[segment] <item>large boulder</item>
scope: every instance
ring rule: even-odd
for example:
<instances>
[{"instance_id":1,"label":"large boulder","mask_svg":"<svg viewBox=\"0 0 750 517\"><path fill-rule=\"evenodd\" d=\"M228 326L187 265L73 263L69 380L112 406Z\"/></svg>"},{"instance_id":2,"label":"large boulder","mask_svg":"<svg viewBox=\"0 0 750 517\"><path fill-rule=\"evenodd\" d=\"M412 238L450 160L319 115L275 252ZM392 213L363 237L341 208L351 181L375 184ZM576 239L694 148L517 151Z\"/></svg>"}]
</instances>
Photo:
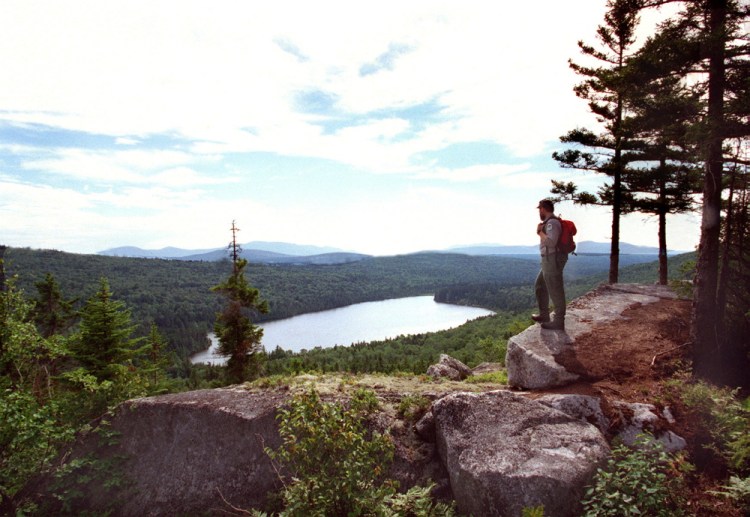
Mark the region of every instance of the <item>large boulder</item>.
<instances>
[{"instance_id":1,"label":"large boulder","mask_svg":"<svg viewBox=\"0 0 750 517\"><path fill-rule=\"evenodd\" d=\"M618 319L626 309L635 304L647 304L654 303L663 297L673 299L677 296L665 286L629 284L604 285L568 305L565 324L565 331L545 330L539 325L533 325L509 339L506 354L506 363L509 385L524 389L542 389L558 387L571 383L579 379L579 375L568 370L555 359L567 349L574 346L576 338L584 334L594 331L596 326Z\"/></svg>"},{"instance_id":2,"label":"large boulder","mask_svg":"<svg viewBox=\"0 0 750 517\"><path fill-rule=\"evenodd\" d=\"M534 325L519 334L511 337L508 342L506 356L506 365L509 385L526 389L541 389L566 385L578 380L579 375L570 372L563 366L556 361L555 356L560 354L566 346L572 346L573 341L568 333L553 331L545 331L538 325Z\"/></svg>"},{"instance_id":3,"label":"large boulder","mask_svg":"<svg viewBox=\"0 0 750 517\"><path fill-rule=\"evenodd\" d=\"M448 395L433 404L436 440L439 454L449 473L453 493L460 512L475 516L519 516L524 507L545 506L545 514L560 517L576 515L580 498L593 473L609 454L609 447L603 436L594 426L527 398L505 391L481 393L456 393Z\"/></svg>"},{"instance_id":4,"label":"large boulder","mask_svg":"<svg viewBox=\"0 0 750 517\"><path fill-rule=\"evenodd\" d=\"M466 379L468 377L473 374L472 370L462 362L446 354L440 354L439 362L429 367L426 374L434 378L446 378L457 381Z\"/></svg>"},{"instance_id":5,"label":"large boulder","mask_svg":"<svg viewBox=\"0 0 750 517\"><path fill-rule=\"evenodd\" d=\"M131 400L120 405L111 420L110 428L116 438L114 445L103 446L95 435L84 437L74 454L81 455L91 452L105 458L123 458L116 467L125 477L125 488L108 491L93 484L86 495L86 510L102 511L109 508L117 515L135 516L154 515L196 515L227 507L228 503L246 507L259 507L264 504L268 493L279 486L278 476L264 448L281 445L276 417L278 407L283 405L284 397L271 393L260 396L239 388L202 390Z\"/></svg>"}]
</instances>

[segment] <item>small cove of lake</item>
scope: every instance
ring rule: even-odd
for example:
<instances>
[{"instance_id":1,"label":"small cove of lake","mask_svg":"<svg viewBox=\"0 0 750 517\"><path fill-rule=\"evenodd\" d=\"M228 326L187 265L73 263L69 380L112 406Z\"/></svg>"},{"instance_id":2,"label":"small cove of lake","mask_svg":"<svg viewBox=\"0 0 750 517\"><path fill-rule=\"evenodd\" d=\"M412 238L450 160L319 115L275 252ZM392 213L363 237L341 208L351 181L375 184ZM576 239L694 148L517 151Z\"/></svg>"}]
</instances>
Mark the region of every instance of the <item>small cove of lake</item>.
<instances>
[{"instance_id":1,"label":"small cove of lake","mask_svg":"<svg viewBox=\"0 0 750 517\"><path fill-rule=\"evenodd\" d=\"M337 345L347 346L356 343L387 339L403 335L409 335L444 330L458 326L470 320L493 314L491 310L435 302L432 296L418 296L373 302L366 302L335 309L301 315L281 320L266 322L259 325L264 331L262 343L267 352L273 351L277 346L285 350L297 352L318 347L328 348ZM190 360L194 363L224 364L226 359L214 353L218 343L214 336L210 334L212 344L208 350L194 355Z\"/></svg>"}]
</instances>

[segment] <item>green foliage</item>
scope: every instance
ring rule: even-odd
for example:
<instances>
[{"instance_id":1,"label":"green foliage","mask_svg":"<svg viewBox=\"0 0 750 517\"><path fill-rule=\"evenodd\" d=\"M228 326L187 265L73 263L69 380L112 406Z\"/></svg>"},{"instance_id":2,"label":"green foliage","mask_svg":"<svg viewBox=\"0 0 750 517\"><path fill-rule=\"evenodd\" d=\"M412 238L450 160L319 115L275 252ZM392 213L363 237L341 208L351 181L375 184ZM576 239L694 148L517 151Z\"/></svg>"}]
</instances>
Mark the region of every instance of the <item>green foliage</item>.
<instances>
[{"instance_id":1,"label":"green foliage","mask_svg":"<svg viewBox=\"0 0 750 517\"><path fill-rule=\"evenodd\" d=\"M544 517L544 507L545 506L541 505L536 507L527 507L522 510L521 517Z\"/></svg>"},{"instance_id":2,"label":"green foliage","mask_svg":"<svg viewBox=\"0 0 750 517\"><path fill-rule=\"evenodd\" d=\"M93 293L89 279L106 277L119 298L133 310L133 318L139 325L138 334L147 335L151 321L164 333L171 346L181 357L206 348L206 333L211 331L215 316L222 308L221 299L210 292L210 288L221 282L227 269L227 261L208 262L131 258L71 254L56 251L8 248L6 252L8 272L19 275L21 286L29 291L49 273L54 275L63 291L75 299L88 299ZM375 257L346 264L328 265L281 265L249 264L245 271L269 303L269 314L259 316L259 321L285 318L304 313L330 309L361 302L428 294L449 286L469 283L473 285L522 286L531 285L538 271L538 256L517 257L495 256L476 257L454 254L426 253L392 257ZM588 257L567 265L566 273L572 278L598 273L606 268L606 257ZM531 300L528 290L523 296ZM500 304L498 308L504 310L508 309Z\"/></svg>"},{"instance_id":3,"label":"green foliage","mask_svg":"<svg viewBox=\"0 0 750 517\"><path fill-rule=\"evenodd\" d=\"M0 293L0 373L6 375L11 385L33 388L38 396L42 396L41 387L49 383L54 364L66 354L65 339L43 339L32 320L32 307L15 285L15 281L10 281Z\"/></svg>"},{"instance_id":4,"label":"green foliage","mask_svg":"<svg viewBox=\"0 0 750 517\"><path fill-rule=\"evenodd\" d=\"M452 517L456 515L454 505L435 502L430 495L430 491L434 488L434 484L424 487L416 486L402 494L398 493L393 495L389 500L385 501L385 508L379 510L381 515L392 517Z\"/></svg>"},{"instance_id":5,"label":"green foliage","mask_svg":"<svg viewBox=\"0 0 750 517\"><path fill-rule=\"evenodd\" d=\"M325 372L380 373L393 374L397 373L424 374L429 366L437 362L441 353L449 354L472 367L486 361L503 362L505 342L509 336L508 326L519 321L519 317L508 313L499 313L492 316L475 319L455 328L443 331L405 336L379 341L327 348L318 348L298 353L288 352L279 348L268 354L266 369L269 374L296 373L315 371ZM520 328L527 328L531 321L524 318Z\"/></svg>"},{"instance_id":6,"label":"green foliage","mask_svg":"<svg viewBox=\"0 0 750 517\"><path fill-rule=\"evenodd\" d=\"M44 337L48 337L65 332L73 324L75 317L74 304L76 300L65 300L62 295L59 284L56 279L51 273L47 273L42 281L35 283L38 293L38 297L33 301L34 315L35 322L39 328Z\"/></svg>"},{"instance_id":7,"label":"green foliage","mask_svg":"<svg viewBox=\"0 0 750 517\"><path fill-rule=\"evenodd\" d=\"M141 376L145 378L149 385L149 393L151 395L173 391L176 389L176 384L168 378L166 373L170 365L174 363L175 359L167 350L168 343L155 324L152 323L150 331L145 341L144 354L137 363Z\"/></svg>"},{"instance_id":8,"label":"green foliage","mask_svg":"<svg viewBox=\"0 0 750 517\"><path fill-rule=\"evenodd\" d=\"M81 321L79 329L71 344L72 355L86 371L100 380L111 380L119 376L121 366L130 364L139 352L138 347L140 340L132 338L135 328L131 321L131 314L123 302L113 299L107 279L101 278L99 290L88 300L81 313Z\"/></svg>"},{"instance_id":9,"label":"green foliage","mask_svg":"<svg viewBox=\"0 0 750 517\"><path fill-rule=\"evenodd\" d=\"M685 487L679 458L672 457L666 453L660 443L649 436L642 435L637 441L633 449L620 444L612 449L612 454L605 468L598 469L592 486L587 489L582 503L585 517L625 517L645 515L667 517L685 514L682 497Z\"/></svg>"},{"instance_id":10,"label":"green foliage","mask_svg":"<svg viewBox=\"0 0 750 517\"><path fill-rule=\"evenodd\" d=\"M338 404L323 402L316 390L311 389L292 398L288 408L280 411L279 415L282 446L276 451L267 450L269 456L291 472L291 478L282 492L285 506L280 516L401 516L447 517L455 514L452 506L433 502L429 494L432 487L415 487L403 494L396 493L397 482L385 479L385 472L393 458L394 448L389 436L368 430L365 425L368 418L379 406L376 396L372 391L360 389L354 393L347 409Z\"/></svg>"},{"instance_id":11,"label":"green foliage","mask_svg":"<svg viewBox=\"0 0 750 517\"><path fill-rule=\"evenodd\" d=\"M62 373L61 378L66 380L72 390L68 395L70 407L76 407L77 419L96 418L123 400L155 393L163 389L163 375L159 374L159 358L153 355L156 347L164 345L152 341L159 336L153 333L148 344L143 345L143 339L131 337L137 327L132 323L130 311L123 302L114 299L107 280L102 277L99 290L89 299L81 312L81 320L78 330L71 337L71 355L79 366ZM78 397L79 392L87 393L85 397ZM150 360L156 358L156 364Z\"/></svg>"},{"instance_id":12,"label":"green foliage","mask_svg":"<svg viewBox=\"0 0 750 517\"><path fill-rule=\"evenodd\" d=\"M36 506L39 480L75 471L79 461L67 462L61 453L78 431L88 427L88 422L124 399L151 393L164 374L158 372L159 362L153 363L147 351L153 352L153 346L139 347L139 340L130 337L133 328L126 307L112 299L106 281L102 280L99 291L87 304L82 314L80 327L73 332L59 319L40 318L40 298L34 304L26 299L11 280L0 290L0 513L17 514L44 510ZM97 469L109 484L117 481L111 463L93 461L85 467L89 473ZM66 501L73 500L79 483L75 482L70 488L56 494L64 508ZM59 301L63 296L56 291L54 279L48 276L43 286Z\"/></svg>"},{"instance_id":13,"label":"green foliage","mask_svg":"<svg viewBox=\"0 0 750 517\"><path fill-rule=\"evenodd\" d=\"M404 395L401 399L397 407L397 413L400 418L409 421L417 421L427 412L431 405L431 400L424 396L420 395Z\"/></svg>"},{"instance_id":14,"label":"green foliage","mask_svg":"<svg viewBox=\"0 0 750 517\"><path fill-rule=\"evenodd\" d=\"M696 260L686 260L681 264L679 266L679 273L677 277L672 279L669 283L670 286L681 299L692 299L693 295L693 286L692 279L695 273Z\"/></svg>"},{"instance_id":15,"label":"green foliage","mask_svg":"<svg viewBox=\"0 0 750 517\"><path fill-rule=\"evenodd\" d=\"M507 349L507 337L488 337L481 338L478 344L484 357L484 361L491 362L496 362L505 366L505 360ZM515 322L514 322L509 325L509 329L514 326Z\"/></svg>"},{"instance_id":16,"label":"green foliage","mask_svg":"<svg viewBox=\"0 0 750 517\"><path fill-rule=\"evenodd\" d=\"M380 408L380 403L375 392L364 388L358 388L353 395L350 404L350 411L357 415L365 417L374 413Z\"/></svg>"},{"instance_id":17,"label":"green foliage","mask_svg":"<svg viewBox=\"0 0 750 517\"><path fill-rule=\"evenodd\" d=\"M50 493L39 512L43 515L53 514L58 515L89 515L90 500L92 496L105 501L106 510L92 515L108 515L122 506L125 495L132 482L126 479L122 472L122 464L128 458L124 455L94 454L87 455L71 459L61 464L54 474L50 484ZM117 443L120 435L111 429L107 420L103 420L98 427L86 431L97 438L100 452Z\"/></svg>"},{"instance_id":18,"label":"green foliage","mask_svg":"<svg viewBox=\"0 0 750 517\"><path fill-rule=\"evenodd\" d=\"M684 403L692 412L694 417L701 426L709 432L713 440L708 446L722 458L726 461L730 469L736 473L745 475L750 473L750 412L737 397L737 392L724 388L719 388L702 381L691 383L683 383L677 381L670 384L676 387L679 395Z\"/></svg>"},{"instance_id":19,"label":"green foliage","mask_svg":"<svg viewBox=\"0 0 750 517\"><path fill-rule=\"evenodd\" d=\"M746 477L742 478L737 476L731 476L727 484L724 485L721 490L713 492L712 493L726 497L734 502L744 511L746 515L750 514L750 477Z\"/></svg>"},{"instance_id":20,"label":"green foliage","mask_svg":"<svg viewBox=\"0 0 750 517\"><path fill-rule=\"evenodd\" d=\"M59 338L45 339L40 335L32 321L32 306L15 287L14 282L8 282L0 292L0 499L2 512L22 512L34 508L31 495L23 490L32 480L47 473L52 467L52 461L61 446L72 438L75 428L65 423L62 416L66 409L57 396L57 384L53 374L66 355L65 339Z\"/></svg>"},{"instance_id":21,"label":"green foliage","mask_svg":"<svg viewBox=\"0 0 750 517\"><path fill-rule=\"evenodd\" d=\"M268 303L260 298L259 290L248 283L244 271L248 261L238 258L234 264L232 274L223 282L211 289L224 295L226 302L224 309L217 317L214 330L219 343L218 351L221 355L228 356L226 369L229 380L236 383L255 378L260 374L261 369L262 349L261 342L263 330L254 324L252 319L255 314L268 312Z\"/></svg>"},{"instance_id":22,"label":"green foliage","mask_svg":"<svg viewBox=\"0 0 750 517\"><path fill-rule=\"evenodd\" d=\"M499 370L501 371L489 372L485 373L471 376L467 378L465 382L472 384L489 383L507 385L508 383L507 370Z\"/></svg>"},{"instance_id":23,"label":"green foliage","mask_svg":"<svg viewBox=\"0 0 750 517\"><path fill-rule=\"evenodd\" d=\"M20 494L21 489L32 479L50 470L60 447L73 438L74 430L71 426L61 425L57 414L60 409L56 403L40 404L29 392L4 389L0 392L0 493L3 499L13 500L18 511L30 507L31 501L27 494Z\"/></svg>"},{"instance_id":24,"label":"green foliage","mask_svg":"<svg viewBox=\"0 0 750 517\"><path fill-rule=\"evenodd\" d=\"M340 405L322 402L318 393L312 389L293 398L288 408L279 412L280 432L283 444L277 451L269 451L270 456L288 468L292 475L292 482L286 485L284 492L285 509L282 515L367 515L396 492L393 483L383 480L384 468L393 458L393 445L388 436L367 432L363 420L369 414L363 409L371 407L371 403L363 399L362 393L356 394L351 403L351 411L347 411Z\"/></svg>"}]
</instances>

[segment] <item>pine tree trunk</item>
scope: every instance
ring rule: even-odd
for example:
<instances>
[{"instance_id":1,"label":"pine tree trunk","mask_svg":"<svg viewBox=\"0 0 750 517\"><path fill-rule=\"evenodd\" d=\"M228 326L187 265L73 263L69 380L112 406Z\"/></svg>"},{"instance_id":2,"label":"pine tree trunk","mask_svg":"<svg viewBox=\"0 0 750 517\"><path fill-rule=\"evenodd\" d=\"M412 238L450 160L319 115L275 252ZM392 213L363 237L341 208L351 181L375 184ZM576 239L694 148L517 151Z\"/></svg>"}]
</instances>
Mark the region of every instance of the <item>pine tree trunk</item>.
<instances>
[{"instance_id":1,"label":"pine tree trunk","mask_svg":"<svg viewBox=\"0 0 750 517\"><path fill-rule=\"evenodd\" d=\"M710 38L707 48L709 59L709 80L707 153L703 192L703 203L701 233L695 280L692 329L693 355L693 374L697 377L716 382L722 383L721 367L720 324L717 317L716 300L718 281L720 226L722 182L723 105L725 85L725 39L724 32L727 14L727 0L709 0L710 18Z\"/></svg>"},{"instance_id":2,"label":"pine tree trunk","mask_svg":"<svg viewBox=\"0 0 750 517\"><path fill-rule=\"evenodd\" d=\"M622 158L622 138L620 134L623 108L621 96L618 100L616 111L616 120L614 130L616 143L613 161L614 168L613 185L612 235L610 257L609 282L611 285L617 283L619 279L619 251L620 229L620 220L622 209L622 171L623 167Z\"/></svg>"},{"instance_id":3,"label":"pine tree trunk","mask_svg":"<svg viewBox=\"0 0 750 517\"><path fill-rule=\"evenodd\" d=\"M612 235L610 255L610 267L608 280L610 284L614 284L618 282L619 278L619 251L620 229L621 204L620 181L620 175L617 171L614 183L615 187L612 220Z\"/></svg>"},{"instance_id":4,"label":"pine tree trunk","mask_svg":"<svg viewBox=\"0 0 750 517\"><path fill-rule=\"evenodd\" d=\"M664 209L660 207L659 220L659 228L658 232L659 242L659 285L668 285L668 262L667 249L666 226L666 213Z\"/></svg>"},{"instance_id":5,"label":"pine tree trunk","mask_svg":"<svg viewBox=\"0 0 750 517\"><path fill-rule=\"evenodd\" d=\"M659 261L659 285L667 285L668 281L668 265L666 227L667 199L665 174L666 161L663 157L661 160L661 172L659 183L659 208L658 217Z\"/></svg>"}]
</instances>

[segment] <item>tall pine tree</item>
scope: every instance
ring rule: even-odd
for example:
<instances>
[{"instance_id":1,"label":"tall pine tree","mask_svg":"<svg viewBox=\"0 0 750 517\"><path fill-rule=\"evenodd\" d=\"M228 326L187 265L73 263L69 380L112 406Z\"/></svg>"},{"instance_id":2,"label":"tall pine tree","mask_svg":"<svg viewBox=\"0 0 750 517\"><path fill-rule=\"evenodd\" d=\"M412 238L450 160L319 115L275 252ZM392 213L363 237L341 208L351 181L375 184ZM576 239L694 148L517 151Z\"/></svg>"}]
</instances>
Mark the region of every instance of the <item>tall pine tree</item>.
<instances>
[{"instance_id":1,"label":"tall pine tree","mask_svg":"<svg viewBox=\"0 0 750 517\"><path fill-rule=\"evenodd\" d=\"M133 360L145 351L139 346L142 340L132 337L136 327L132 322L130 312L123 302L113 299L107 278L101 278L98 291L87 302L81 312L81 319L78 332L72 341L73 356L86 371L101 381L114 381L133 365Z\"/></svg>"},{"instance_id":2,"label":"tall pine tree","mask_svg":"<svg viewBox=\"0 0 750 517\"><path fill-rule=\"evenodd\" d=\"M669 3L681 4L682 9L659 27L658 31L644 46L641 53L650 59L664 75L679 75L698 88L707 104L700 123L702 148L700 157L704 164L702 188L702 216L700 242L694 287L692 332L694 372L696 376L717 382L732 382L727 376L737 354L732 350L737 344L726 341L725 322L719 305L723 192L726 186L725 165L728 159L724 154L725 144L728 139L740 139L750 135L748 116L750 109L749 49L746 31L741 27L750 20L750 6L739 0L683 0ZM644 0L644 7L658 7L666 2L662 0Z\"/></svg>"},{"instance_id":3,"label":"tall pine tree","mask_svg":"<svg viewBox=\"0 0 750 517\"><path fill-rule=\"evenodd\" d=\"M237 243L236 234L239 229L232 223L232 240L230 247L233 268L232 273L225 281L211 289L222 294L226 300L224 310L218 315L214 328L219 344L218 350L221 355L228 356L227 367L228 380L238 383L257 377L261 373L263 352L261 342L263 330L252 322L257 313L268 313L268 303L261 299L259 290L251 286L245 277L245 269L248 263L240 255L241 249Z\"/></svg>"},{"instance_id":4,"label":"tall pine tree","mask_svg":"<svg viewBox=\"0 0 750 517\"><path fill-rule=\"evenodd\" d=\"M570 62L571 68L579 75L585 78L574 90L577 96L587 101L589 108L603 127L599 133L585 128L576 128L560 138L561 142L577 146L552 154L562 167L602 173L611 178L612 183L605 186L598 195L577 192L575 185L556 182L552 192L558 196L572 198L576 203L612 205L612 222L609 283L618 282L619 268L620 217L623 210L624 174L626 167L624 154L630 147L631 143L624 124L632 88L625 74L626 62L631 53L639 20L636 0L608 0L604 24L597 29L598 47L579 42L579 48L586 59L595 59L599 66L587 66Z\"/></svg>"},{"instance_id":5,"label":"tall pine tree","mask_svg":"<svg viewBox=\"0 0 750 517\"><path fill-rule=\"evenodd\" d=\"M624 176L629 188L625 200L627 212L637 212L656 215L658 219L659 266L659 284L666 285L668 280L667 243L667 215L696 210L694 195L700 193L700 166L696 153L696 146L691 129L698 119L700 104L698 96L683 85L678 77L651 77L639 65L638 58L629 61L631 80L637 87L637 93L632 97L631 107L633 115L628 120L629 132L637 138L639 143L637 151L628 154L626 160L631 166Z\"/></svg>"},{"instance_id":6,"label":"tall pine tree","mask_svg":"<svg viewBox=\"0 0 750 517\"><path fill-rule=\"evenodd\" d=\"M67 300L63 298L59 284L52 273L46 273L44 280L40 281L35 284L38 292L37 298L33 301L34 307L34 318L43 336L47 338L55 334L63 333L71 327L76 317L74 307L75 300Z\"/></svg>"}]
</instances>

